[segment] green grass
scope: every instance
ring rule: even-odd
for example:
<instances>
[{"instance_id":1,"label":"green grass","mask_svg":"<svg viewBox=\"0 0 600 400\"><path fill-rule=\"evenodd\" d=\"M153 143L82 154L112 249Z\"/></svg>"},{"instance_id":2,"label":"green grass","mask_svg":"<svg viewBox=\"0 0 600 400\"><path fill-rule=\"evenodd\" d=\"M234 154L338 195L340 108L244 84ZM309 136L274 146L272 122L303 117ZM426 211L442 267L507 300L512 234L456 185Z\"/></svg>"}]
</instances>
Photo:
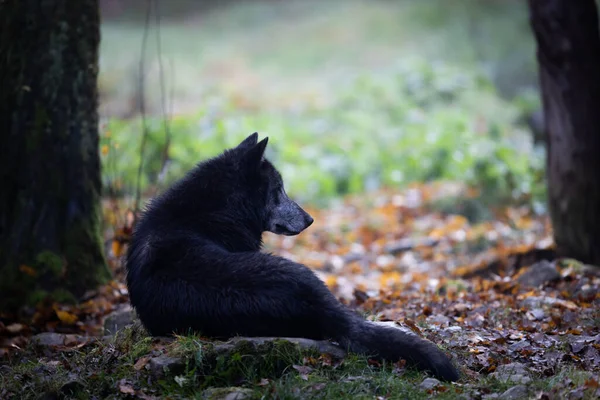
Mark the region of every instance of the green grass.
<instances>
[{"instance_id":1,"label":"green grass","mask_svg":"<svg viewBox=\"0 0 600 400\"><path fill-rule=\"evenodd\" d=\"M481 188L485 198L498 202L516 199L544 201L543 153L534 147L520 116L539 103L525 88L534 81L535 59L525 5L517 1L436 0L420 1L368 1L352 0L325 2L303 1L241 3L204 14L189 13L183 20L164 19L159 33L154 25L149 32L146 87L150 114L150 139L144 157L143 187L165 186L202 159L211 156L256 131L270 137L269 155L281 170L291 194L302 202L323 205L336 196L384 187L400 187L412 182L445 179L465 181ZM112 21L103 24L100 83L103 94L102 111L104 118L102 143L108 152L103 158L105 186L129 194L135 186L140 158L140 121L108 118L113 111L125 108L134 90L143 31L139 21ZM170 163L165 176L160 176L165 138L161 100L166 101L167 113L176 115L170 122L172 137L169 153ZM162 66L168 92L163 94L158 77ZM162 63L157 62L157 32L160 39ZM519 94L513 101L505 97L510 94Z\"/></svg>"},{"instance_id":2,"label":"green grass","mask_svg":"<svg viewBox=\"0 0 600 400\"><path fill-rule=\"evenodd\" d=\"M250 111L240 110L232 99L216 107L206 107L194 115L176 117L170 124L173 139L169 148L170 163L165 177L159 182L165 139L162 120L153 118L149 122L149 139L144 157L144 185L167 184L179 177L200 160L217 154L227 147L233 146L250 133L257 131L270 138L267 155L280 169L291 194L302 202L318 202L338 195L385 187L400 187L409 183L436 180L463 180L482 188L486 197L501 200L525 197L541 199L543 195L543 160L518 122L518 108L498 97L492 85L483 76L444 65L431 65L420 59L401 62L392 74L374 77L367 75L355 79L339 92L335 103L328 108L299 110L291 109L274 112L266 110ZM112 120L106 127L102 137L102 144L108 152L103 156L105 186L119 186L126 192L131 192L136 181L139 161L140 120Z\"/></svg>"},{"instance_id":3,"label":"green grass","mask_svg":"<svg viewBox=\"0 0 600 400\"><path fill-rule=\"evenodd\" d=\"M42 395L59 395L82 399L95 397L110 398L123 395L122 385L127 385L138 394L158 396L162 398L215 398L230 391L244 389L251 399L344 399L348 398L369 399L378 397L389 398L424 399L433 396L445 399L455 399L484 394L500 394L514 385L482 374L475 379L465 374L459 384L440 383L434 390L426 390L419 387L426 375L415 371L388 364L376 365L361 356L351 355L342 360L331 359L311 350L301 350L289 342L279 341L253 346L241 342L227 352L216 351L218 343L208 342L196 335L185 335L163 344L146 336L143 330L137 327L123 329L113 340L93 343L77 350L47 352L29 347L12 359L0 375L0 383L6 394L18 394L18 398L38 398ZM582 385L591 377L589 373L566 366L551 377L532 376L533 380L527 385L530 392L558 390L557 396ZM181 358L186 367L177 372L167 371L161 376L154 375L145 368L135 368L136 362L143 357L154 357L161 354ZM583 399L592 398L593 390L586 390Z\"/></svg>"}]
</instances>

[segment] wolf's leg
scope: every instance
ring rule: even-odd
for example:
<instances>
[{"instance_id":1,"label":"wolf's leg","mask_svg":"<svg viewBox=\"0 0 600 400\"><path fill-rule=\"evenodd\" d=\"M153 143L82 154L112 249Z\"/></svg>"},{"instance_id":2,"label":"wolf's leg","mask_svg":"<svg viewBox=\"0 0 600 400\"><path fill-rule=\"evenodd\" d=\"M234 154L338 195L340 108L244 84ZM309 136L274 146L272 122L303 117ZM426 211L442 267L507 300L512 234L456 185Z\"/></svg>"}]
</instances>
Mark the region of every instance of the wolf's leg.
<instances>
[{"instance_id":1,"label":"wolf's leg","mask_svg":"<svg viewBox=\"0 0 600 400\"><path fill-rule=\"evenodd\" d=\"M173 268L157 271L151 279L142 302L139 297L137 303L143 306L138 312L143 322L153 334L166 334L176 331L196 330L207 336L228 338L236 335L257 336L303 337L317 339L333 339L352 351L394 361L402 358L419 367L433 372L438 377L449 380L458 380L458 373L446 356L432 343L394 329L370 325L339 303L323 283L307 267L282 258L260 253L230 253L208 247L188 249L183 257L173 261Z\"/></svg>"}]
</instances>

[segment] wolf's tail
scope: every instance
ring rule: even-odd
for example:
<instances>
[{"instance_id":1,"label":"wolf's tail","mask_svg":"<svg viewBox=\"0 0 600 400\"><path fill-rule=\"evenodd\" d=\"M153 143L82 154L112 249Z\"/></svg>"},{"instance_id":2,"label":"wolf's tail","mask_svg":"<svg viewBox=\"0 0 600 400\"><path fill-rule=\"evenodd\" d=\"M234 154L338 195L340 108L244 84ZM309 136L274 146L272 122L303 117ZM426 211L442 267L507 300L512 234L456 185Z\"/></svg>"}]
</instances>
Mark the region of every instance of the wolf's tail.
<instances>
[{"instance_id":1,"label":"wolf's tail","mask_svg":"<svg viewBox=\"0 0 600 400\"><path fill-rule=\"evenodd\" d=\"M336 338L342 346L353 352L367 355L380 359L396 362L401 359L406 360L408 364L430 372L438 378L448 381L456 381L460 378L458 371L453 365L448 357L432 343L415 335L406 333L398 329L376 325L363 320L361 320L352 326L351 331L342 337Z\"/></svg>"}]
</instances>

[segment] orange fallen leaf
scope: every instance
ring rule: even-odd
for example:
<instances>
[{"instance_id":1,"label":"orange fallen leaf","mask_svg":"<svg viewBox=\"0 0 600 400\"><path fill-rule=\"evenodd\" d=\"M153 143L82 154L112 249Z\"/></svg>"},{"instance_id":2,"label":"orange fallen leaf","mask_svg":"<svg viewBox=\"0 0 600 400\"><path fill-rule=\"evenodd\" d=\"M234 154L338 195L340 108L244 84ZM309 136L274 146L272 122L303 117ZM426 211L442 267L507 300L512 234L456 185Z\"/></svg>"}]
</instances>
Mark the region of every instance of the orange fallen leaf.
<instances>
[{"instance_id":1,"label":"orange fallen leaf","mask_svg":"<svg viewBox=\"0 0 600 400\"><path fill-rule=\"evenodd\" d=\"M325 283L330 289L335 287L337 284L337 276L333 275L326 276Z\"/></svg>"},{"instance_id":2,"label":"orange fallen leaf","mask_svg":"<svg viewBox=\"0 0 600 400\"><path fill-rule=\"evenodd\" d=\"M421 331L414 321L407 318L405 318L404 321L405 324L413 331L419 335L423 336Z\"/></svg>"},{"instance_id":3,"label":"orange fallen leaf","mask_svg":"<svg viewBox=\"0 0 600 400\"><path fill-rule=\"evenodd\" d=\"M73 325L78 319L77 315L55 308L55 312L60 321L68 325Z\"/></svg>"},{"instance_id":4,"label":"orange fallen leaf","mask_svg":"<svg viewBox=\"0 0 600 400\"><path fill-rule=\"evenodd\" d=\"M122 254L123 247L122 243L118 240L113 240L112 243L112 250L113 254L117 257L120 257Z\"/></svg>"},{"instance_id":5,"label":"orange fallen leaf","mask_svg":"<svg viewBox=\"0 0 600 400\"><path fill-rule=\"evenodd\" d=\"M596 379L592 378L586 380L584 384L586 388L600 388L600 384Z\"/></svg>"},{"instance_id":6,"label":"orange fallen leaf","mask_svg":"<svg viewBox=\"0 0 600 400\"><path fill-rule=\"evenodd\" d=\"M582 330L577 328L573 328L566 331L567 334L577 335L581 335L582 334Z\"/></svg>"},{"instance_id":7,"label":"orange fallen leaf","mask_svg":"<svg viewBox=\"0 0 600 400\"><path fill-rule=\"evenodd\" d=\"M24 273L32 277L38 276L37 275L37 271L33 268L29 266L23 264L19 266L19 270Z\"/></svg>"}]
</instances>

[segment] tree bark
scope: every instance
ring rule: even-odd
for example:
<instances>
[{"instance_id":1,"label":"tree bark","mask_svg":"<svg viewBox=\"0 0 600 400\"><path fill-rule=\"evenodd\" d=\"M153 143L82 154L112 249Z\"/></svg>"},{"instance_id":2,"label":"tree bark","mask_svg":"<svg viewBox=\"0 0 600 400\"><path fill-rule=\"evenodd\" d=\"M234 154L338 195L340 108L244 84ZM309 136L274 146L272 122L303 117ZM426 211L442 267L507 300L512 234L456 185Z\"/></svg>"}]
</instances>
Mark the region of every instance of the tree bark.
<instances>
[{"instance_id":1,"label":"tree bark","mask_svg":"<svg viewBox=\"0 0 600 400\"><path fill-rule=\"evenodd\" d=\"M2 180L0 195L0 310L11 310L24 303L34 303L49 296L57 301L77 296L105 281L110 275L105 262L100 236L100 197L101 187L97 103L98 50L100 38L98 0L5 0L0 3L0 138L0 172Z\"/></svg>"},{"instance_id":2,"label":"tree bark","mask_svg":"<svg viewBox=\"0 0 600 400\"><path fill-rule=\"evenodd\" d=\"M549 207L558 254L600 266L600 40L597 8L594 0L529 0L531 25L537 42L537 55L547 138L547 170Z\"/></svg>"}]
</instances>

